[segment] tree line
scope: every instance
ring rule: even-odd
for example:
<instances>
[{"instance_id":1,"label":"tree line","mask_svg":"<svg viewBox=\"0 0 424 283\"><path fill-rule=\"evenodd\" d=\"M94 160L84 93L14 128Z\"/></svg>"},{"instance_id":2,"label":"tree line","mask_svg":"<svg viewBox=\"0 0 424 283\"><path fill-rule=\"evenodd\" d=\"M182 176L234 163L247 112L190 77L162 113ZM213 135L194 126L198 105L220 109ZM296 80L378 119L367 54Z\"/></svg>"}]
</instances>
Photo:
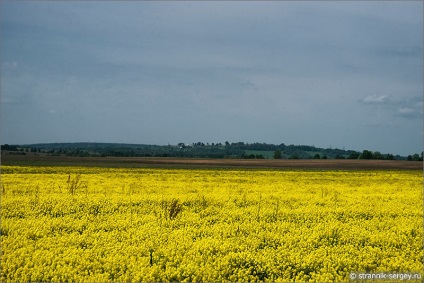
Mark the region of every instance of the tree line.
<instances>
[{"instance_id":1,"label":"tree line","mask_svg":"<svg viewBox=\"0 0 424 283\"><path fill-rule=\"evenodd\" d=\"M21 145L11 145L7 144L1 145L1 151L17 154L35 154L59 156L100 157L112 156L119 157L164 157L199 158L232 158L255 159L263 159L267 158L276 159L367 159L390 160L398 160L423 161L423 153L419 154L417 153L406 156L393 155L389 153L383 154L378 151L363 150L362 152L351 150L324 148L319 148L314 146L302 145L292 145L259 143L227 142L212 143L196 142L188 144L182 142L175 145L115 144L117 143L56 143Z\"/></svg>"}]
</instances>

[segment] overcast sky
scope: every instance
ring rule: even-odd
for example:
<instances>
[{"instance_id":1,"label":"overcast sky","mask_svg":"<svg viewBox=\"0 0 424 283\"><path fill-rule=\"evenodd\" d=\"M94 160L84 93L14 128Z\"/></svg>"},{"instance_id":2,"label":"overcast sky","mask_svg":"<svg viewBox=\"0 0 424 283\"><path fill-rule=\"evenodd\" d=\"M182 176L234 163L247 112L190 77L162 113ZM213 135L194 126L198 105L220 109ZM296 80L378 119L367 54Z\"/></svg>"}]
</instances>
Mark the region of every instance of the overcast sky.
<instances>
[{"instance_id":1,"label":"overcast sky","mask_svg":"<svg viewBox=\"0 0 424 283\"><path fill-rule=\"evenodd\" d=\"M87 2L69 1L9 1L1 0L1 131L1 143L18 144L53 142L110 142L156 144L204 142L256 142L316 145L314 146L376 151L405 155L422 152L423 146L423 1L311 1L303 2L287 1L249 2L234 1L164 1L93 1Z\"/></svg>"}]
</instances>

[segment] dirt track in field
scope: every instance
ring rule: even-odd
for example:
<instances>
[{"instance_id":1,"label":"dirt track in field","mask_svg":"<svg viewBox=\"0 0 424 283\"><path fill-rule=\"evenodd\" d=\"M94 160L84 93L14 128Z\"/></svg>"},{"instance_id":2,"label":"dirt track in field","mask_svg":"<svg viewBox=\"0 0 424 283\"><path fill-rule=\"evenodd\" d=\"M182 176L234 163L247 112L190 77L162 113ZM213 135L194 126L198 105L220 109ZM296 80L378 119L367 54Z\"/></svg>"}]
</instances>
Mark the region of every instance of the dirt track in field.
<instances>
[{"instance_id":1,"label":"dirt track in field","mask_svg":"<svg viewBox=\"0 0 424 283\"><path fill-rule=\"evenodd\" d=\"M336 160L332 159L322 160L280 160L256 159L252 160L240 159L206 159L168 158L144 158L122 157L79 157L28 155L1 155L1 165L52 166L74 166L107 167L153 167L176 168L253 168L297 169L340 170L370 170L374 169L383 170L423 170L423 162L407 161L371 160Z\"/></svg>"}]
</instances>

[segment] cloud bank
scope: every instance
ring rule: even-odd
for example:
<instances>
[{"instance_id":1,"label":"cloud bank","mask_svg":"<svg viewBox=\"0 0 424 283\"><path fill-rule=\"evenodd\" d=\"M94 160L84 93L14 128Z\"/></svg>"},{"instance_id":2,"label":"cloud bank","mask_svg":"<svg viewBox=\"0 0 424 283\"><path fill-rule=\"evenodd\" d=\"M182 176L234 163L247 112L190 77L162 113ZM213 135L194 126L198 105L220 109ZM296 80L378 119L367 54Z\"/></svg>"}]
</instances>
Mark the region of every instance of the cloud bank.
<instances>
[{"instance_id":1,"label":"cloud bank","mask_svg":"<svg viewBox=\"0 0 424 283\"><path fill-rule=\"evenodd\" d=\"M366 149L403 154L409 154L422 151L423 103L423 26L421 2L290 2L211 2L181 1L161 2L147 1L123 2L105 1L83 2L20 2L2 1L1 6L1 143L67 142L82 141L144 143L162 144L184 142L222 142L227 141L262 142L341 147L359 150Z\"/></svg>"}]
</instances>

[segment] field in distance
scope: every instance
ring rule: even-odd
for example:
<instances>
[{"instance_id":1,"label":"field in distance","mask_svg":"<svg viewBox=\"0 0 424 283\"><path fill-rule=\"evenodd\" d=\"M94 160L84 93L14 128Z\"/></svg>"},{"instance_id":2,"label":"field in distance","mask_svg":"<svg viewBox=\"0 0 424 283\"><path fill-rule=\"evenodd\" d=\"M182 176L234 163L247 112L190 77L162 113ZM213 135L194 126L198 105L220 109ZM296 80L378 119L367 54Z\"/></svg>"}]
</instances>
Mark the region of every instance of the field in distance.
<instances>
[{"instance_id":1,"label":"field in distance","mask_svg":"<svg viewBox=\"0 0 424 283\"><path fill-rule=\"evenodd\" d=\"M177 158L145 157L141 158L135 157L78 157L56 156L30 155L2 155L1 158L2 165L52 166L79 166L102 167L153 167L176 168L174 167L189 168L197 167L204 168L258 168L291 169L311 169L334 170L379 170L383 169L398 170L423 170L423 163L418 161L380 160L356 160L328 159L324 160L306 159L293 160L281 159L215 159L193 158Z\"/></svg>"}]
</instances>

